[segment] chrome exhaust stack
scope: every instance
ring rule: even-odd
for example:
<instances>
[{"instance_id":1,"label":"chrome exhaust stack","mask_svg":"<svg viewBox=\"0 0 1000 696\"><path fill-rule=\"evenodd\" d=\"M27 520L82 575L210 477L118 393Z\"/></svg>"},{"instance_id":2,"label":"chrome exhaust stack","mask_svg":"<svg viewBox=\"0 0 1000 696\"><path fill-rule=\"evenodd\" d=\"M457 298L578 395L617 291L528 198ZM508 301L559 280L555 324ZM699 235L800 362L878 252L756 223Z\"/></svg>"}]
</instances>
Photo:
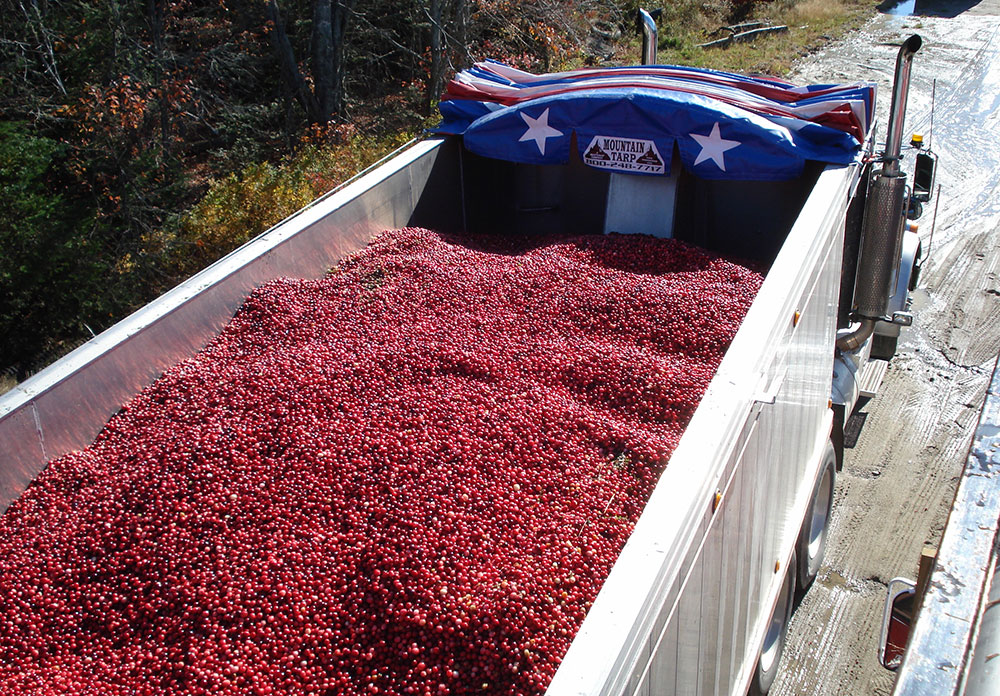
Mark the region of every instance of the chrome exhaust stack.
<instances>
[{"instance_id":1,"label":"chrome exhaust stack","mask_svg":"<svg viewBox=\"0 0 1000 696\"><path fill-rule=\"evenodd\" d=\"M645 9L639 8L639 19L642 30L642 63L645 65L655 65L657 57L657 43L658 31L655 19L653 14L659 15L660 10L655 10L652 14Z\"/></svg>"},{"instance_id":2,"label":"chrome exhaust stack","mask_svg":"<svg viewBox=\"0 0 1000 696\"><path fill-rule=\"evenodd\" d=\"M837 339L837 347L844 351L856 350L873 334L877 320L892 320L886 316L894 278L898 271L904 227L906 179L900 167L903 128L913 57L923 43L919 35L912 35L901 46L897 57L886 145L882 160L882 167L872 182L866 206L861 239L860 257L854 296L854 315L861 323L850 332Z\"/></svg>"},{"instance_id":3,"label":"chrome exhaust stack","mask_svg":"<svg viewBox=\"0 0 1000 696\"><path fill-rule=\"evenodd\" d=\"M899 162L902 143L902 137L908 94L913 55L922 47L922 38L915 34L909 37L900 48L896 62L892 100L890 110L885 155L886 164L883 168L883 175L897 176L900 172Z\"/></svg>"}]
</instances>

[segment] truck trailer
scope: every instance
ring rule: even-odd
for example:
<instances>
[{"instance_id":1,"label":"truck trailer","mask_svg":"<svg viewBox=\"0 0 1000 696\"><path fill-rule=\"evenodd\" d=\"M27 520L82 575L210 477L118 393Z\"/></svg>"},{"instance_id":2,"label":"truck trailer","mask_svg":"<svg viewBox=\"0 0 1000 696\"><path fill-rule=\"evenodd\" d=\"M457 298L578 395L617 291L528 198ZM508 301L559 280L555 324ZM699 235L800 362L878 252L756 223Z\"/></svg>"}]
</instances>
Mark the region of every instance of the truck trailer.
<instances>
[{"instance_id":1,"label":"truck trailer","mask_svg":"<svg viewBox=\"0 0 1000 696\"><path fill-rule=\"evenodd\" d=\"M459 235L469 230L528 235L561 231L664 235L763 268L764 281L624 547L547 689L550 694L766 694L774 678L797 591L809 586L821 568L837 470L843 457L843 425L862 396L873 396L886 363L871 356L876 335L893 337L911 320L904 297L919 264L919 245L905 223L909 187L900 167L903 122L910 65L921 41L914 35L901 46L885 149L876 151L874 120L869 112L855 152L838 164L805 159L796 177L760 176L745 180L698 177L673 147L657 150L658 176L638 175L586 160L601 141L576 133L578 150L563 165L511 160L475 149L473 130L433 135L407 146L170 291L0 398L0 510L9 507L53 458L87 447L120 407L172 365L197 353L226 325L252 289L280 276L319 277L385 229L418 226ZM699 156L722 169L728 141L719 132L717 113L700 125ZM529 145L543 154L552 131L566 131L554 121L542 123L538 101L528 103L536 115L522 119ZM655 141L637 120L627 146ZM636 102L641 86L622 88L615 104Z\"/></svg>"}]
</instances>

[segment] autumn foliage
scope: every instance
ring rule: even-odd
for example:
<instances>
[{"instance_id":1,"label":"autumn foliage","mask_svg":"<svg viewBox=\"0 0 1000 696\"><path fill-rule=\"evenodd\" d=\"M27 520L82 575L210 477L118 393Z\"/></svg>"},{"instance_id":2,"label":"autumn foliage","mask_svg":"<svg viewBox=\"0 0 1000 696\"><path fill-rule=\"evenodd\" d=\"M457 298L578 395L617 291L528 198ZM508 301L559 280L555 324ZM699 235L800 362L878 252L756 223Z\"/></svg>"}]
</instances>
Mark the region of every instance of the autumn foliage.
<instances>
[{"instance_id":1,"label":"autumn foliage","mask_svg":"<svg viewBox=\"0 0 1000 696\"><path fill-rule=\"evenodd\" d=\"M153 0L140 3L18 0L0 14L0 111L6 124L0 131L0 244L0 335L18 337L0 342L0 371L24 376L351 175L348 167L361 168L422 128L449 74L473 60L490 56L532 69L549 68L578 44L593 16L625 16L613 2L572 3L559 0L434 0L402 3L383 0ZM65 277L75 291L54 293L53 276ZM17 173L18 156L32 163Z\"/></svg>"}]
</instances>

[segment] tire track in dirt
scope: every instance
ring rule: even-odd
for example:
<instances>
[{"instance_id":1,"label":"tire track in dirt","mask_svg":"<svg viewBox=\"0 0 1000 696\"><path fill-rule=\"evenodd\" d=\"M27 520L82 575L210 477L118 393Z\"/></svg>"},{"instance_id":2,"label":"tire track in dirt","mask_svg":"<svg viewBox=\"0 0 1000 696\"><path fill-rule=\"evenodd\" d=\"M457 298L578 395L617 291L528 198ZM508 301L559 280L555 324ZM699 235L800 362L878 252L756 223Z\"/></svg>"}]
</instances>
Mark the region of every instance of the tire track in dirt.
<instances>
[{"instance_id":1,"label":"tire track in dirt","mask_svg":"<svg viewBox=\"0 0 1000 696\"><path fill-rule=\"evenodd\" d=\"M923 544L939 538L958 476L958 467L967 448L986 386L986 377L947 379L937 368L914 361L920 379L944 383L943 390L923 390L919 399L903 398L913 385L897 373L889 376L879 402L893 404L892 408L876 409L872 403L871 420L854 450L850 450L838 483L837 510L821 584L807 595L794 621L810 624L815 618L832 637L835 650L813 655L809 644L790 638L789 649L800 653L799 661L810 663L813 672L803 670L790 679L787 690L775 693L804 694L890 693L892 676L876 664L875 653L885 583L895 575L915 575L915 563ZM863 592L845 593L826 587L840 577L848 583L870 583ZM823 606L834 603L839 622L822 622ZM913 415L921 416L919 425L914 422Z\"/></svg>"},{"instance_id":2,"label":"tire track in dirt","mask_svg":"<svg viewBox=\"0 0 1000 696\"><path fill-rule=\"evenodd\" d=\"M848 608L861 597L873 596L879 592L879 583L853 581L835 573L831 573L818 580L810 594L822 596L825 616L823 627L836 627L835 631L810 628L803 631L802 640L814 648L814 660L825 661L836 661L841 653L840 638L845 632L859 632L869 630L865 623L855 623ZM857 681L862 670L859 664L845 663L830 687L842 693L850 693L846 686ZM813 669L810 661L797 662L793 659L787 659L783 665L784 677L792 681L800 681L808 679Z\"/></svg>"},{"instance_id":3,"label":"tire track in dirt","mask_svg":"<svg viewBox=\"0 0 1000 696\"><path fill-rule=\"evenodd\" d=\"M928 279L928 285L942 297L961 297L961 303L952 304L945 312L930 312L926 330L932 345L938 346L947 361L957 366L979 366L993 359L1000 350L1000 335L993 320L1000 315L1000 283L997 278L998 257L989 250L995 243L995 229L981 230L956 242L948 255L952 263L948 274L941 278L941 266L937 267Z\"/></svg>"}]
</instances>

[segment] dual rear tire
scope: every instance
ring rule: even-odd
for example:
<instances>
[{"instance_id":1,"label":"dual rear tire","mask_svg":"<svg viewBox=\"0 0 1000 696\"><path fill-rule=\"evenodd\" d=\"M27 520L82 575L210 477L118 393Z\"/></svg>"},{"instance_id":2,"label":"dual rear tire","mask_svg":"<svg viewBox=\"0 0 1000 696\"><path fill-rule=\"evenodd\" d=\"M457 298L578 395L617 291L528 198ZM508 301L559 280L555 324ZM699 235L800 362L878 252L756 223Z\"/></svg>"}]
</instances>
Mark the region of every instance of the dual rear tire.
<instances>
[{"instance_id":1,"label":"dual rear tire","mask_svg":"<svg viewBox=\"0 0 1000 696\"><path fill-rule=\"evenodd\" d=\"M804 593L816 578L821 568L826 547L831 514L836 473L836 454L832 443L828 441L813 489L792 557L787 567L777 603L769 621L749 691L749 696L762 696L768 693L775 680L798 590Z\"/></svg>"},{"instance_id":2,"label":"dual rear tire","mask_svg":"<svg viewBox=\"0 0 1000 696\"><path fill-rule=\"evenodd\" d=\"M832 509L837 465L836 454L832 443L828 441L820 468L820 472L813 489L809 505L799 535L796 547L796 553L798 561L798 585L802 593L809 588L818 574L824 558Z\"/></svg>"},{"instance_id":3,"label":"dual rear tire","mask_svg":"<svg viewBox=\"0 0 1000 696\"><path fill-rule=\"evenodd\" d=\"M748 696L762 696L768 693L776 677L786 638L787 630L795 603L795 596L798 572L795 552L787 567L779 597L768 624Z\"/></svg>"}]
</instances>

